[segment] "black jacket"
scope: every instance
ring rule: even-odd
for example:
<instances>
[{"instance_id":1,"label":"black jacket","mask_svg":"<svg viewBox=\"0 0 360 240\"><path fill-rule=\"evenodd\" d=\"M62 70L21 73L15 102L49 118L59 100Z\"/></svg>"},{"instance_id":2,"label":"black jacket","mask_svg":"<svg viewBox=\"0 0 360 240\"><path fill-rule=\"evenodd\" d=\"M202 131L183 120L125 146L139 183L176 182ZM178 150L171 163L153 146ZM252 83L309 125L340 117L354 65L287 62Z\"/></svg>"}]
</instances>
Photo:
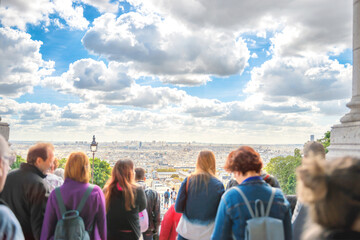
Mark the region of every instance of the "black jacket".
<instances>
[{"instance_id":1,"label":"black jacket","mask_svg":"<svg viewBox=\"0 0 360 240\"><path fill-rule=\"evenodd\" d=\"M125 201L124 196L122 191L118 190L114 191L111 196L110 199L106 217L107 217L107 236L108 240L125 239L119 235L122 231L130 231L136 235L137 239L139 239L141 235L139 221L139 212L143 211L146 207L146 197L143 189L140 186L134 189L135 197L135 208L132 208L129 212L125 208Z\"/></svg>"},{"instance_id":2,"label":"black jacket","mask_svg":"<svg viewBox=\"0 0 360 240\"><path fill-rule=\"evenodd\" d=\"M154 190L149 188L145 185L144 181L138 181L138 182L143 188L145 192L147 201L147 207L146 207L149 219L149 227L147 231L145 232L158 233L159 227L161 222L160 215L160 195Z\"/></svg>"},{"instance_id":3,"label":"black jacket","mask_svg":"<svg viewBox=\"0 0 360 240\"><path fill-rule=\"evenodd\" d=\"M1 196L15 215L19 221L26 239L40 239L42 224L48 196L49 196L49 189L44 179L46 177L36 166L26 163L22 163L19 169L12 171L8 174L4 188L1 194Z\"/></svg>"}]
</instances>

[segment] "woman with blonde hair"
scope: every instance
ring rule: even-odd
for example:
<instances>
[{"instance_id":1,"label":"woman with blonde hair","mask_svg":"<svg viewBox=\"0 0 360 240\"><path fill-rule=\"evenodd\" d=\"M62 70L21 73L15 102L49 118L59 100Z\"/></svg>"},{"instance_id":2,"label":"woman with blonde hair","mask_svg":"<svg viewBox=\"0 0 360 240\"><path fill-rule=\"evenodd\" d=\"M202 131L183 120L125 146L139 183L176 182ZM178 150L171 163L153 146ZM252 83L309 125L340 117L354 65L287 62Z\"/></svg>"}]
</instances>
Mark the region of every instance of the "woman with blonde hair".
<instances>
[{"instance_id":1,"label":"woman with blonde hair","mask_svg":"<svg viewBox=\"0 0 360 240\"><path fill-rule=\"evenodd\" d=\"M104 190L106 202L108 238L110 240L118 239L127 240L135 240L139 239L141 235L139 219L139 212L143 211L146 207L146 197L142 186L135 184L134 169L134 163L130 160L118 160L116 163L112 171L112 175L106 184Z\"/></svg>"},{"instance_id":2,"label":"woman with blonde hair","mask_svg":"<svg viewBox=\"0 0 360 240\"><path fill-rule=\"evenodd\" d=\"M183 214L177 228L178 235L178 239L192 239L201 240L210 239L212 231L213 231L217 208L224 190L224 186L216 176L216 166L214 153L210 151L201 151L197 159L195 172L185 179L181 185L175 205L175 211Z\"/></svg>"},{"instance_id":3,"label":"woman with blonde hair","mask_svg":"<svg viewBox=\"0 0 360 240\"><path fill-rule=\"evenodd\" d=\"M312 224L308 230L302 234L302 239L332 239L338 239L345 240L360 239L360 184L359 180L360 172L360 158L343 157L332 161L319 161L315 159L302 166L297 170L298 184L297 188L300 201L301 201L309 207L310 214L312 221L317 224Z\"/></svg>"},{"instance_id":4,"label":"woman with blonde hair","mask_svg":"<svg viewBox=\"0 0 360 240\"><path fill-rule=\"evenodd\" d=\"M62 217L64 209L58 204L60 200L65 207L65 211L78 209L78 208L83 197L85 196L86 201L78 215L83 219L85 229L88 233L91 239L101 239L105 240L107 238L105 204L104 194L99 186L89 184L90 176L90 165L89 160L86 154L82 152L72 152L68 158L65 167L65 180L63 185L51 192L47 204L41 234L41 240L53 239L57 223Z\"/></svg>"}]
</instances>

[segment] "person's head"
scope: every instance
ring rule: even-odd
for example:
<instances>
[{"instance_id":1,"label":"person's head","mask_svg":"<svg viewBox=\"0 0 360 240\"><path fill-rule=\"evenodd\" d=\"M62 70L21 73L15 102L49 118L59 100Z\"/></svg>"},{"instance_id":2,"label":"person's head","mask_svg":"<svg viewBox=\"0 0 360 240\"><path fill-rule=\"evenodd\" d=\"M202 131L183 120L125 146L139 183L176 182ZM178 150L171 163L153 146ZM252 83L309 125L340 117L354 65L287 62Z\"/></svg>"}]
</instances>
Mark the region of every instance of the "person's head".
<instances>
[{"instance_id":1,"label":"person's head","mask_svg":"<svg viewBox=\"0 0 360 240\"><path fill-rule=\"evenodd\" d=\"M343 157L330 162L315 160L299 167L297 171L297 176L298 180L297 189L300 201L308 205L310 209L310 214L314 222L318 224L324 229L351 229L360 231L360 229L353 229L355 221L360 220L360 182L358 181L360 172L360 158Z\"/></svg>"},{"instance_id":2,"label":"person's head","mask_svg":"<svg viewBox=\"0 0 360 240\"><path fill-rule=\"evenodd\" d=\"M189 186L190 187L195 186L195 190L201 183L205 184L206 188L209 181L212 176L215 176L216 170L215 156L214 153L208 150L204 150L199 153L199 154L197 159L195 171L194 173L189 176L192 180ZM173 190L175 190L174 187Z\"/></svg>"},{"instance_id":3,"label":"person's head","mask_svg":"<svg viewBox=\"0 0 360 240\"><path fill-rule=\"evenodd\" d=\"M166 190L169 191L169 189Z\"/></svg>"},{"instance_id":4,"label":"person's head","mask_svg":"<svg viewBox=\"0 0 360 240\"><path fill-rule=\"evenodd\" d=\"M62 178L63 180L64 178L64 169L60 168L57 168L54 172L55 175Z\"/></svg>"},{"instance_id":5,"label":"person's head","mask_svg":"<svg viewBox=\"0 0 360 240\"><path fill-rule=\"evenodd\" d=\"M234 175L237 179L238 182L238 177L236 176L246 176L250 174L255 175L260 175L261 170L263 166L263 163L261 158L259 154L252 148L248 146L242 146L236 150L232 151L228 156L224 166L224 169L229 172L234 173Z\"/></svg>"},{"instance_id":6,"label":"person's head","mask_svg":"<svg viewBox=\"0 0 360 240\"><path fill-rule=\"evenodd\" d=\"M144 181L145 179L145 169L143 168L138 167L140 168L135 168L135 180L138 181Z\"/></svg>"},{"instance_id":7,"label":"person's head","mask_svg":"<svg viewBox=\"0 0 360 240\"><path fill-rule=\"evenodd\" d=\"M309 141L304 145L303 152L303 157L302 163L307 165L308 161L312 161L316 158L320 160L325 160L325 154L326 154L324 146L320 143L315 141Z\"/></svg>"},{"instance_id":8,"label":"person's head","mask_svg":"<svg viewBox=\"0 0 360 240\"><path fill-rule=\"evenodd\" d=\"M125 209L129 211L135 207L135 202L134 189L137 187L134 183L134 165L132 161L127 159L123 160L118 160L113 168L111 177L108 181L105 186L105 197L107 210L109 208L110 200L111 196L118 191L122 191L124 195L125 201Z\"/></svg>"},{"instance_id":9,"label":"person's head","mask_svg":"<svg viewBox=\"0 0 360 240\"><path fill-rule=\"evenodd\" d=\"M55 158L52 165L51 164L50 172L53 173L54 173L54 172L59 166L59 160L56 158Z\"/></svg>"},{"instance_id":10,"label":"person's head","mask_svg":"<svg viewBox=\"0 0 360 240\"><path fill-rule=\"evenodd\" d=\"M206 151L201 151L198 156L196 166L195 172L198 173L206 173L211 175L215 175L216 169L215 156L213 152L212 151L204 150Z\"/></svg>"},{"instance_id":11,"label":"person's head","mask_svg":"<svg viewBox=\"0 0 360 240\"><path fill-rule=\"evenodd\" d=\"M10 168L9 166L14 162L14 160L10 153L10 149L8 144L4 137L1 134L0 137L0 192L2 192L4 185L6 181L7 174Z\"/></svg>"},{"instance_id":12,"label":"person's head","mask_svg":"<svg viewBox=\"0 0 360 240\"><path fill-rule=\"evenodd\" d=\"M173 186L172 190L175 191L175 188Z\"/></svg>"},{"instance_id":13,"label":"person's head","mask_svg":"<svg viewBox=\"0 0 360 240\"><path fill-rule=\"evenodd\" d=\"M42 173L46 174L46 173L51 167L53 163L55 157L54 156L54 146L50 143L38 143L33 146L29 148L27 156L27 163L31 164L37 167Z\"/></svg>"},{"instance_id":14,"label":"person's head","mask_svg":"<svg viewBox=\"0 0 360 240\"><path fill-rule=\"evenodd\" d=\"M84 183L88 183L90 179L90 165L88 157L85 153L81 152L74 152L69 155L69 156L66 162L64 175L65 179L68 178L73 180L76 181Z\"/></svg>"}]
</instances>

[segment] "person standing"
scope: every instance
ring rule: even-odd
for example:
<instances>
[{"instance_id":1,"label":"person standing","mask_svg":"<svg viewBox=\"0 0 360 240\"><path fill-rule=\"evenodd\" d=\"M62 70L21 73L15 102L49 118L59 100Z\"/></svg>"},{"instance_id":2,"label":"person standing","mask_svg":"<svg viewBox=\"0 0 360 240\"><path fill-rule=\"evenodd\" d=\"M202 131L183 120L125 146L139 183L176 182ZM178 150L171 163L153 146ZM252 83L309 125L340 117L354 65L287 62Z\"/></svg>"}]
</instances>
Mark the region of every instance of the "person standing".
<instances>
[{"instance_id":1,"label":"person standing","mask_svg":"<svg viewBox=\"0 0 360 240\"><path fill-rule=\"evenodd\" d=\"M130 160L118 160L113 168L111 177L105 185L104 190L106 202L107 218L108 240L137 240L141 237L141 233L139 219L139 212L143 211L146 207L146 198L145 193L142 187L135 184L134 171L134 163Z\"/></svg>"},{"instance_id":2,"label":"person standing","mask_svg":"<svg viewBox=\"0 0 360 240\"><path fill-rule=\"evenodd\" d=\"M50 189L50 193L51 192L57 187L60 187L64 182L63 178L60 177L54 174L55 170L58 168L59 164L59 162L57 158L56 157L49 171L48 172L46 177L45 180L47 183Z\"/></svg>"},{"instance_id":3,"label":"person standing","mask_svg":"<svg viewBox=\"0 0 360 240\"><path fill-rule=\"evenodd\" d=\"M177 234L176 229L182 215L181 213L177 213L175 210L174 204L173 203L165 214L163 220L161 224L161 230L159 238L159 240L176 240Z\"/></svg>"},{"instance_id":4,"label":"person standing","mask_svg":"<svg viewBox=\"0 0 360 240\"><path fill-rule=\"evenodd\" d=\"M171 196L171 204L174 204L176 200L177 195L177 191L176 193L174 186L172 189Z\"/></svg>"},{"instance_id":5,"label":"person standing","mask_svg":"<svg viewBox=\"0 0 360 240\"><path fill-rule=\"evenodd\" d=\"M167 208L168 210L169 206L170 193L168 188L164 194L164 208Z\"/></svg>"},{"instance_id":6,"label":"person standing","mask_svg":"<svg viewBox=\"0 0 360 240\"><path fill-rule=\"evenodd\" d=\"M39 240L48 196L49 196L49 187L45 181L46 174L53 163L54 159L54 146L49 143L38 143L28 149L27 162L20 165L20 168L9 173L1 196L13 212L19 221L23 231L25 238L30 240L34 239Z\"/></svg>"},{"instance_id":7,"label":"person standing","mask_svg":"<svg viewBox=\"0 0 360 240\"><path fill-rule=\"evenodd\" d=\"M176 198L175 208L176 212L183 214L177 227L178 237L179 240L189 239L194 240L206 240L210 239L212 231L213 231L216 213L221 197L224 192L224 185L216 176L216 166L214 153L210 151L200 151L197 161L195 172L188 177L182 182L177 199Z\"/></svg>"},{"instance_id":8,"label":"person standing","mask_svg":"<svg viewBox=\"0 0 360 240\"><path fill-rule=\"evenodd\" d=\"M143 239L146 240L152 240L154 235L157 235L158 233L161 220L160 219L160 197L158 193L154 190L149 188L145 183L146 178L145 177L145 169L143 168L135 168L135 181L144 189L147 201L147 205L146 209L148 214L149 224L147 231L143 233Z\"/></svg>"},{"instance_id":9,"label":"person standing","mask_svg":"<svg viewBox=\"0 0 360 240\"><path fill-rule=\"evenodd\" d=\"M91 185L92 189L79 215L82 219L84 223L85 229L89 234L90 239L106 239L107 230L106 227L106 222L105 201L103 193L99 186L89 184L90 176L90 163L86 154L82 152L72 152L68 158L65 167L65 181L63 185L51 192L46 208L41 235L41 240L45 240L52 239L54 236L57 222L63 217L57 200L56 191L60 190L60 195L67 211L70 210L77 210L82 198L86 193L87 190Z\"/></svg>"},{"instance_id":10,"label":"person standing","mask_svg":"<svg viewBox=\"0 0 360 240\"><path fill-rule=\"evenodd\" d=\"M5 240L10 240L14 239L19 240L23 240L24 238L21 227L19 222L16 218L14 214L9 208L5 202L0 198L0 239ZM6 180L9 167L15 160L10 155L10 150L8 144L2 135L0 135L0 193L2 192Z\"/></svg>"},{"instance_id":11,"label":"person standing","mask_svg":"<svg viewBox=\"0 0 360 240\"><path fill-rule=\"evenodd\" d=\"M283 234L285 240L292 240L291 215L291 210L290 205L279 188L273 188L267 184L261 176L261 171L263 164L261 157L254 149L248 146L244 146L230 153L225 163L224 169L229 172L233 173L239 185L231 188L221 197L221 201L217 210L214 232L212 234L211 239L215 240L222 239L220 240L234 239L241 240L245 239L245 232L247 220L251 219L253 214L249 210L248 205L252 207L253 212L255 204L260 199L264 204L266 209L269 209L269 217L281 220L283 229L279 234Z\"/></svg>"}]
</instances>

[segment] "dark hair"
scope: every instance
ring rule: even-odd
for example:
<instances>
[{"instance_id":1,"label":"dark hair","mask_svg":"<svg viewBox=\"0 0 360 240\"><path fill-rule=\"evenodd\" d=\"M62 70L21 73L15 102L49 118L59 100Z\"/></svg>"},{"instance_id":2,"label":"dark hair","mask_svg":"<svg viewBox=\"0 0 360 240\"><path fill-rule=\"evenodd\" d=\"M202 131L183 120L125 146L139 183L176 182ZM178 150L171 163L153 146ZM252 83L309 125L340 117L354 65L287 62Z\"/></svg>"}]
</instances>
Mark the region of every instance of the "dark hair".
<instances>
[{"instance_id":1,"label":"dark hair","mask_svg":"<svg viewBox=\"0 0 360 240\"><path fill-rule=\"evenodd\" d=\"M143 180L145 176L145 170L146 169L142 168L138 167L140 168L135 168L135 180Z\"/></svg>"},{"instance_id":2,"label":"dark hair","mask_svg":"<svg viewBox=\"0 0 360 240\"><path fill-rule=\"evenodd\" d=\"M232 172L238 171L244 174L249 171L254 171L259 174L263 166L263 163L260 157L259 153L258 153L252 148L248 146L243 146L238 149L233 151L229 154L227 159L225 163L224 169L227 171Z\"/></svg>"},{"instance_id":3,"label":"dark hair","mask_svg":"<svg viewBox=\"0 0 360 240\"><path fill-rule=\"evenodd\" d=\"M304 152L304 157L308 157L311 151L315 155L319 155L324 158L325 158L325 154L326 154L324 146L320 143L315 141L309 141L304 145L303 154Z\"/></svg>"},{"instance_id":4,"label":"dark hair","mask_svg":"<svg viewBox=\"0 0 360 240\"><path fill-rule=\"evenodd\" d=\"M31 164L35 164L36 161L39 156L45 162L48 157L48 153L49 149L52 150L54 150L54 146L50 143L38 143L28 149L27 159L27 163Z\"/></svg>"}]
</instances>

